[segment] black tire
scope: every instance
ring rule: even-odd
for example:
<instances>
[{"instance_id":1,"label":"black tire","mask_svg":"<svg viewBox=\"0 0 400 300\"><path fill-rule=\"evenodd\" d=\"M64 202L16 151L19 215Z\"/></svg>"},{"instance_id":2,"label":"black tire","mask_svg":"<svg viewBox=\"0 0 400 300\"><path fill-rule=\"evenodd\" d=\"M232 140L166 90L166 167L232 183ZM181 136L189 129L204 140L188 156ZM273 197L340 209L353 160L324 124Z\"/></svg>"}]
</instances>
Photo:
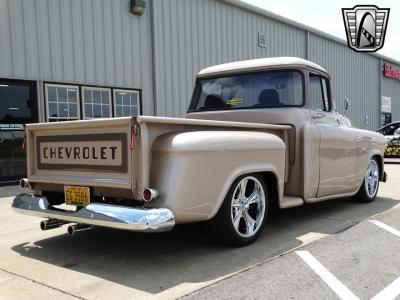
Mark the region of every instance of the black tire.
<instances>
[{"instance_id":1,"label":"black tire","mask_svg":"<svg viewBox=\"0 0 400 300\"><path fill-rule=\"evenodd\" d=\"M219 210L212 223L216 231L218 242L228 245L238 247L247 245L255 241L262 232L269 208L269 201L268 192L263 178L257 174L249 174L241 176L234 181L229 190ZM247 178L248 182L245 189L246 190L244 198L251 195L249 193L258 193L259 197L257 203L246 204L245 202L237 204L242 200L234 199L234 193L241 193L236 189L240 189L239 184ZM248 233L252 230L244 230L248 228L248 224L252 224L248 216L256 218L251 220L255 221L253 226L254 232L252 233ZM234 214L239 217L236 230L234 223ZM256 186L261 188L255 192ZM248 232L240 232L241 230L246 231ZM239 216L239 211L241 212L241 216ZM252 186L255 189L252 191ZM249 200L251 197L246 198Z\"/></svg>"},{"instance_id":2,"label":"black tire","mask_svg":"<svg viewBox=\"0 0 400 300\"><path fill-rule=\"evenodd\" d=\"M368 164L367 169L365 173L365 176L359 190L353 199L359 202L368 203L374 201L376 197L379 187L380 173L379 164L376 158L371 158ZM371 191L371 186L372 182L374 184L373 191ZM374 168L370 172L370 167Z\"/></svg>"}]
</instances>

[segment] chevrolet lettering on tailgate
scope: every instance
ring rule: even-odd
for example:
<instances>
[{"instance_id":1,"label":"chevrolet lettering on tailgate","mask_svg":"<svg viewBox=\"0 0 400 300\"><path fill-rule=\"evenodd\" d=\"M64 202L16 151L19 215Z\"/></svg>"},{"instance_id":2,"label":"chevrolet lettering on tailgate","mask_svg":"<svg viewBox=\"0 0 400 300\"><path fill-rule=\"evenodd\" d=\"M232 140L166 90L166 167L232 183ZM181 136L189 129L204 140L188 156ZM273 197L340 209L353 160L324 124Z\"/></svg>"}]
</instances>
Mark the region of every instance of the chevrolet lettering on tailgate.
<instances>
[{"instance_id":1,"label":"chevrolet lettering on tailgate","mask_svg":"<svg viewBox=\"0 0 400 300\"><path fill-rule=\"evenodd\" d=\"M55 169L60 167L72 169L82 169L105 170L109 171L116 170L121 170L126 167L125 158L126 160L126 134L110 134L105 135L97 134L85 134L87 135L64 136L59 136L56 138L48 136L39 136L37 139L38 169Z\"/></svg>"},{"instance_id":2,"label":"chevrolet lettering on tailgate","mask_svg":"<svg viewBox=\"0 0 400 300\"><path fill-rule=\"evenodd\" d=\"M54 145L54 143L45 143L41 145L41 150L43 161L51 162L53 160L66 160L66 162L86 160L90 163L96 162L96 160L101 160L107 162L120 164L120 155L119 156L117 161L116 153L120 154L120 147L120 142L116 142L119 144L119 147L115 146L104 146L103 143L99 145L88 146L86 142L80 142L78 146L68 146L69 143L60 143L61 145Z\"/></svg>"}]
</instances>

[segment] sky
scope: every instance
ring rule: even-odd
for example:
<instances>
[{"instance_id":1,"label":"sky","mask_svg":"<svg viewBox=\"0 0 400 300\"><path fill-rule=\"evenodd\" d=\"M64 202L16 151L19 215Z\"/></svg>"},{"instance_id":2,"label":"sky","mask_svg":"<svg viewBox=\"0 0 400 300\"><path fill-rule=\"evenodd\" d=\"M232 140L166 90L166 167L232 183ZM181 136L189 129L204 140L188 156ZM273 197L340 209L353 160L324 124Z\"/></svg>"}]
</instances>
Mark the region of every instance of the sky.
<instances>
[{"instance_id":1,"label":"sky","mask_svg":"<svg viewBox=\"0 0 400 300\"><path fill-rule=\"evenodd\" d=\"M306 0L282 0L278 1L274 0L241 0L287 18L288 18L325 32L340 38L346 41L346 35L343 21L341 8L351 8L356 5L367 4L374 4L381 8L390 8L390 12L385 41L384 47L377 52L400 61L400 0L381 0L377 1L363 0Z\"/></svg>"}]
</instances>

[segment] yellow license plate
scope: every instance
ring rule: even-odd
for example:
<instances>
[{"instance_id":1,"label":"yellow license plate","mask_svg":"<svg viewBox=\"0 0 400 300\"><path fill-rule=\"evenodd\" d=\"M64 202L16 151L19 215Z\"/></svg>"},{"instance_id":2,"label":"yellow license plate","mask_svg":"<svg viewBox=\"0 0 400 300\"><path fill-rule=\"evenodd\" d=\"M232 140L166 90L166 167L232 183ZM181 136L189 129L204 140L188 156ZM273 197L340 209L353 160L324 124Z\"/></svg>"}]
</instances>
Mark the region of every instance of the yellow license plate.
<instances>
[{"instance_id":1,"label":"yellow license plate","mask_svg":"<svg viewBox=\"0 0 400 300\"><path fill-rule=\"evenodd\" d=\"M65 203L69 205L86 206L90 204L90 191L89 187L70 186L66 186L64 187L65 197Z\"/></svg>"}]
</instances>

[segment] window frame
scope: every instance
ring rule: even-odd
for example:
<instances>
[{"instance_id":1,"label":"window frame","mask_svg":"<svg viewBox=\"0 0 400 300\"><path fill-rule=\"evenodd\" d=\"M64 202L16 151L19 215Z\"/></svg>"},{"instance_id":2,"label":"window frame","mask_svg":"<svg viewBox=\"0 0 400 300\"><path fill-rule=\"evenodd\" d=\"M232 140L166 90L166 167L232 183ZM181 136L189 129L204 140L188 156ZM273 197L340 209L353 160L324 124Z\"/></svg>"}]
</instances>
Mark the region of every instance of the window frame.
<instances>
[{"instance_id":1,"label":"window frame","mask_svg":"<svg viewBox=\"0 0 400 300\"><path fill-rule=\"evenodd\" d=\"M281 67L283 68L278 68L259 70L255 70L251 71L245 70L246 71L231 74L229 73L225 73L213 75L201 76L196 78L194 89L188 108L187 113L199 113L213 111L222 111L227 109L221 109L207 110L201 111L196 108L198 104L198 100L196 101L201 93L201 80L207 80L216 79L231 76L229 77L237 76L262 74L263 73L288 72L298 72L301 76L301 83L302 91L301 95L302 99L301 104L279 106L267 107L249 107L231 108L227 110L229 111L240 110L263 109L288 108L295 107L304 107L306 104L306 74L304 70L299 68Z\"/></svg>"},{"instance_id":2,"label":"window frame","mask_svg":"<svg viewBox=\"0 0 400 300\"><path fill-rule=\"evenodd\" d=\"M321 81L321 86L323 94L324 97L324 92L323 81L325 81L326 85L326 93L327 99L325 100L324 98L324 105L326 105L327 104L329 109L325 109L326 112L331 112L332 110L332 98L330 88L330 81L327 77L320 75Z\"/></svg>"},{"instance_id":3,"label":"window frame","mask_svg":"<svg viewBox=\"0 0 400 300\"><path fill-rule=\"evenodd\" d=\"M131 89L118 88L114 88L112 89L113 107L113 118L117 118L120 117L116 115L116 110L117 106L116 101L116 93L121 92L136 93L138 101L137 102L137 107L138 115L142 114L141 113L141 94L139 90ZM123 104L122 106L124 106Z\"/></svg>"},{"instance_id":4,"label":"window frame","mask_svg":"<svg viewBox=\"0 0 400 300\"><path fill-rule=\"evenodd\" d=\"M113 110L112 105L113 107L112 101L113 103L113 90L112 88L102 87L92 86L80 85L82 97L81 103L82 109L82 116L81 120L101 119L102 118L112 118L114 117ZM108 91L109 93L108 101L109 105L109 116L107 117L86 117L85 104L85 90L89 90L90 91L95 90L104 91ZM103 106L102 102L100 105ZM95 103L91 103L92 105Z\"/></svg>"},{"instance_id":5,"label":"window frame","mask_svg":"<svg viewBox=\"0 0 400 300\"><path fill-rule=\"evenodd\" d=\"M49 120L55 120L55 122L60 122L59 119L68 121L79 120L81 120L81 111L80 90L80 85L74 84L49 83L45 82L44 85L44 89L45 95L46 121L48 122L52 122ZM56 117L50 117L49 114L50 109L49 108L48 87L63 88L69 89L76 88L77 112L77 118L63 117L54 118ZM59 103L57 98L57 104Z\"/></svg>"},{"instance_id":6,"label":"window frame","mask_svg":"<svg viewBox=\"0 0 400 300\"><path fill-rule=\"evenodd\" d=\"M330 80L325 76L321 74L312 72L308 72L309 93L308 91L309 97L308 102L309 102L308 106L313 110L321 110L318 108L313 108L311 105L311 95L310 88L311 76L314 76L319 78L319 83L321 94L321 98L323 105L324 109L321 111L326 112L332 112L332 107L333 109L332 103L332 99L330 85ZM326 91L328 99L326 101L325 98L324 93L323 80L325 81L326 85ZM328 103L328 107L326 106Z\"/></svg>"}]
</instances>

